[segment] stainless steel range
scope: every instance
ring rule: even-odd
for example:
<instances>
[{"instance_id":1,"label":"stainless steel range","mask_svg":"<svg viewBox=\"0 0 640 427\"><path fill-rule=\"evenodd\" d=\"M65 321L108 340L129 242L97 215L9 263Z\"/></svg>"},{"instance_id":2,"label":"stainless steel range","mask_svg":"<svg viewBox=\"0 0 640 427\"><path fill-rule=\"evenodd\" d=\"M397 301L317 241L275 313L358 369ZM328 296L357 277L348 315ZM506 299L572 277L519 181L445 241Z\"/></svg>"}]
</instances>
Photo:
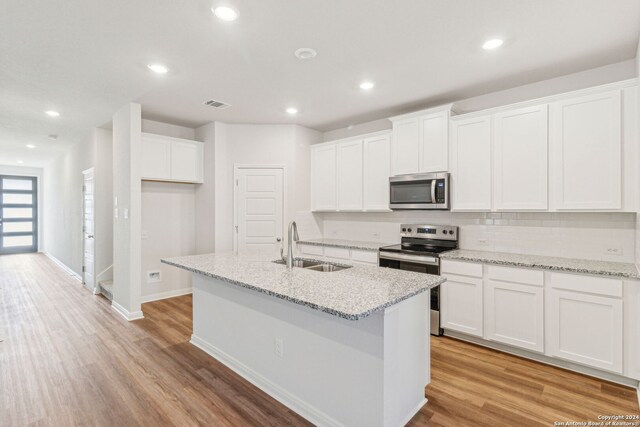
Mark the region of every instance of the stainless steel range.
<instances>
[{"instance_id":1,"label":"stainless steel range","mask_svg":"<svg viewBox=\"0 0 640 427\"><path fill-rule=\"evenodd\" d=\"M440 275L440 261L439 254L458 248L458 226L439 226L412 224L401 224L401 244L379 248L379 266L431 274ZM440 286L431 290L431 335L442 335L442 330L440 326Z\"/></svg>"}]
</instances>

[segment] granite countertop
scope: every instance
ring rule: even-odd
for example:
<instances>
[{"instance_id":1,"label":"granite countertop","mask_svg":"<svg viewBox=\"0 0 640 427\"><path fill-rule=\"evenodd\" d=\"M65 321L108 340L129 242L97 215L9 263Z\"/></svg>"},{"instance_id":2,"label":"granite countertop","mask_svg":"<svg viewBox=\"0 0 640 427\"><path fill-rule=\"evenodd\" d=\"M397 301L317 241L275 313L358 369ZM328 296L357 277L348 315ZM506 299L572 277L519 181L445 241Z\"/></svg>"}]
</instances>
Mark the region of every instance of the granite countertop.
<instances>
[{"instance_id":1,"label":"granite countertop","mask_svg":"<svg viewBox=\"0 0 640 427\"><path fill-rule=\"evenodd\" d=\"M432 288L444 282L445 277L366 265L354 265L350 268L330 273L320 272L298 268L288 271L285 265L273 263L280 256L272 253L249 253L243 254L221 253L161 259L163 263L167 264L280 298L350 320L358 320Z\"/></svg>"},{"instance_id":2,"label":"granite countertop","mask_svg":"<svg viewBox=\"0 0 640 427\"><path fill-rule=\"evenodd\" d=\"M550 270L616 277L636 279L640 279L640 275L636 266L632 263L627 263L568 258L545 256L470 250L455 250L440 254L440 258L445 259L465 261L511 266L537 268Z\"/></svg>"},{"instance_id":3,"label":"granite countertop","mask_svg":"<svg viewBox=\"0 0 640 427\"><path fill-rule=\"evenodd\" d=\"M364 250L377 252L380 247L393 245L394 243L381 242L359 241L340 239L326 238L301 240L296 243L301 244L319 246L338 247L343 248Z\"/></svg>"}]
</instances>

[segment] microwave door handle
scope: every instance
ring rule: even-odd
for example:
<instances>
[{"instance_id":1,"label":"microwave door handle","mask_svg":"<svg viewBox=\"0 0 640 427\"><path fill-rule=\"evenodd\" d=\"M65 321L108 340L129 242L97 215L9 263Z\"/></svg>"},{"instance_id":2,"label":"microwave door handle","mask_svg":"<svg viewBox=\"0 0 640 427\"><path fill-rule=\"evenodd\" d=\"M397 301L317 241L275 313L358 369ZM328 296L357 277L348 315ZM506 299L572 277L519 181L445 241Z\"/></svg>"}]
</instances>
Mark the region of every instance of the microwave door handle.
<instances>
[{"instance_id":1,"label":"microwave door handle","mask_svg":"<svg viewBox=\"0 0 640 427\"><path fill-rule=\"evenodd\" d=\"M436 203L436 179L433 179L431 182L431 203L434 204Z\"/></svg>"}]
</instances>

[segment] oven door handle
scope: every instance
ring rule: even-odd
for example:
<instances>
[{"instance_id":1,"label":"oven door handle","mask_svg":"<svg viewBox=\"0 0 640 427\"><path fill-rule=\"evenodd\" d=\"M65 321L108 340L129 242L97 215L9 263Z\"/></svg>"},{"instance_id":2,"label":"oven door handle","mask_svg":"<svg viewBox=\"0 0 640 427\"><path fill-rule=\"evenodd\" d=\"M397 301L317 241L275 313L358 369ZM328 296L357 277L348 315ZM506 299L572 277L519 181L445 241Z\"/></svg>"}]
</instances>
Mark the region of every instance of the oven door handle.
<instances>
[{"instance_id":1,"label":"oven door handle","mask_svg":"<svg viewBox=\"0 0 640 427\"><path fill-rule=\"evenodd\" d=\"M434 257L430 257L414 256L402 254L393 254L382 252L380 252L379 259L385 259L401 261L407 261L414 262L427 265L439 265L439 258Z\"/></svg>"}]
</instances>

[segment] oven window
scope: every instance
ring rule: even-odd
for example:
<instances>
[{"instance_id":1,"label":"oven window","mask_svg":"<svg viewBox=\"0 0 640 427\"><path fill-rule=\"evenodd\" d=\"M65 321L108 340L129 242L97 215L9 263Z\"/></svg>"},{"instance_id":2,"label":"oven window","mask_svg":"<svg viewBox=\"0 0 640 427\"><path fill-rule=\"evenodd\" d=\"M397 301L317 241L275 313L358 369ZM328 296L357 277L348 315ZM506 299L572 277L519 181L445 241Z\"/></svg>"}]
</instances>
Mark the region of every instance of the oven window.
<instances>
[{"instance_id":1,"label":"oven window","mask_svg":"<svg viewBox=\"0 0 640 427\"><path fill-rule=\"evenodd\" d=\"M431 198L431 180L424 180L422 181L412 181L404 183L402 182L391 183L390 190L390 195L391 203L410 204L417 204L432 203Z\"/></svg>"}]
</instances>

